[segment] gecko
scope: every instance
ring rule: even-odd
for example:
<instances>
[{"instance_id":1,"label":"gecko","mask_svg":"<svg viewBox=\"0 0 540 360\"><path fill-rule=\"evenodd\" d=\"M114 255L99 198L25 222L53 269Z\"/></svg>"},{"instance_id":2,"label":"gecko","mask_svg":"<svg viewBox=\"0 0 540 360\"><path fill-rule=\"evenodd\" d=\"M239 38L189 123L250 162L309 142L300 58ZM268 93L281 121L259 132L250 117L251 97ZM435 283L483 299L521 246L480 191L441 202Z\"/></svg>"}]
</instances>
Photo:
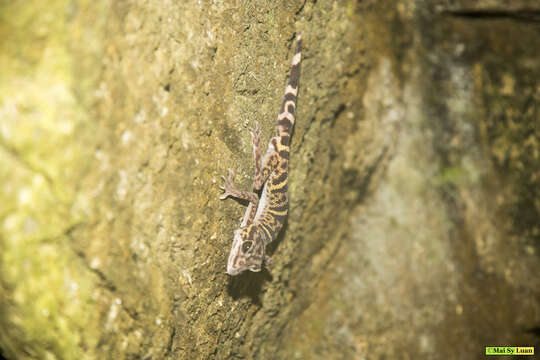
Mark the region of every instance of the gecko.
<instances>
[{"instance_id":1,"label":"gecko","mask_svg":"<svg viewBox=\"0 0 540 360\"><path fill-rule=\"evenodd\" d=\"M298 32L296 38L296 44L285 92L277 119L276 129L278 134L271 138L265 154L261 157L261 129L256 121L250 132L255 171L253 181L253 191L245 191L237 189L234 184L234 173L230 168L227 177L223 176L224 185L220 188L225 192L220 196L221 200L231 197L245 200L249 202L239 228L234 231L233 242L227 264L227 274L234 276L239 274L246 270L254 272L260 272L263 265L270 266L272 261L270 256L266 255L265 247L276 238L282 228L288 213L288 181L290 146L290 140L295 120L301 62L302 34ZM257 192L262 188L259 196Z\"/></svg>"}]
</instances>

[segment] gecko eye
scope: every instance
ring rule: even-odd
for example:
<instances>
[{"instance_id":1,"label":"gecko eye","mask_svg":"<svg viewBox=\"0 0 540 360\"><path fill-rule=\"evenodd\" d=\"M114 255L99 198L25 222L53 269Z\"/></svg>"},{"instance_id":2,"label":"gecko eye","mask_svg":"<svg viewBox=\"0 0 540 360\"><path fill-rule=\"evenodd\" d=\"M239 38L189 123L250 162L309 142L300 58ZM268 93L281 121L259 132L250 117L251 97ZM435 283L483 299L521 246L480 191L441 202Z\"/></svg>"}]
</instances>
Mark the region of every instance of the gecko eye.
<instances>
[{"instance_id":1,"label":"gecko eye","mask_svg":"<svg viewBox=\"0 0 540 360\"><path fill-rule=\"evenodd\" d=\"M252 244L252 242L251 241L247 241L242 244L242 252L246 253L251 248Z\"/></svg>"}]
</instances>

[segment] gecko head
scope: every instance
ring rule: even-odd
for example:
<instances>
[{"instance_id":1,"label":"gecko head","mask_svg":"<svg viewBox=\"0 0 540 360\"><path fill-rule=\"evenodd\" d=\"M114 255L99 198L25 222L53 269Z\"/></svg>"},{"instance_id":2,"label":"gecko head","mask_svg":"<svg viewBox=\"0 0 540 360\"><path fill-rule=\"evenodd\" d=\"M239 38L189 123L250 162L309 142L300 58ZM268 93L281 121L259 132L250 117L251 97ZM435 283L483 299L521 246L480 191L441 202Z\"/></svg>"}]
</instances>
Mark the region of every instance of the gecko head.
<instances>
[{"instance_id":1,"label":"gecko head","mask_svg":"<svg viewBox=\"0 0 540 360\"><path fill-rule=\"evenodd\" d=\"M235 230L234 235L233 245L229 256L227 268L227 273L232 276L237 275L246 270L257 272L261 271L261 268L264 257L264 243L257 227L252 225Z\"/></svg>"}]
</instances>

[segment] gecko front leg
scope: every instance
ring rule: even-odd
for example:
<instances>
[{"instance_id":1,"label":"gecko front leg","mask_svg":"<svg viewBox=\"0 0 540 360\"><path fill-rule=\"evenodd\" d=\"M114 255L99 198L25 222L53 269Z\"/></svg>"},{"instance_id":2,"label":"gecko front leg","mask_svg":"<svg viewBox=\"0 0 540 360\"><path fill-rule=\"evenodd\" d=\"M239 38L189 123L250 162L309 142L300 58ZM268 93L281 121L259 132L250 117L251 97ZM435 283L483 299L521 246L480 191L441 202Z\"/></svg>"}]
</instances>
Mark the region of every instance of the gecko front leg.
<instances>
[{"instance_id":1,"label":"gecko front leg","mask_svg":"<svg viewBox=\"0 0 540 360\"><path fill-rule=\"evenodd\" d=\"M252 223L255 216L259 201L258 195L256 193L237 189L234 184L234 173L230 168L229 170L228 177L222 176L222 178L224 181L224 186L219 187L225 192L220 197L221 201L225 199L229 196L249 201L249 203L241 223L243 227Z\"/></svg>"},{"instance_id":2,"label":"gecko front leg","mask_svg":"<svg viewBox=\"0 0 540 360\"><path fill-rule=\"evenodd\" d=\"M221 201L225 199L229 196L249 201L251 203L256 207L258 203L258 197L256 193L237 189L234 184L234 178L235 174L230 168L228 171L228 177L222 176L222 178L224 181L224 186L219 187L225 192L220 197Z\"/></svg>"}]
</instances>

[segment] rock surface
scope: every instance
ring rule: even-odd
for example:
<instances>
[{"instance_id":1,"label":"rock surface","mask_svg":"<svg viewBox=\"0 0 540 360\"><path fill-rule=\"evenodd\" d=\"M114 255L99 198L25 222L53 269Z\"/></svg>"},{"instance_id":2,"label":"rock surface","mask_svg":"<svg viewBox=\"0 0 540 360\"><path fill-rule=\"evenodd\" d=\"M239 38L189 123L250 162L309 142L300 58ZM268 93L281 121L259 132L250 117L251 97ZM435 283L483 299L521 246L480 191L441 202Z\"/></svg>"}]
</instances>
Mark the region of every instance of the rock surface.
<instances>
[{"instance_id":1,"label":"rock surface","mask_svg":"<svg viewBox=\"0 0 540 360\"><path fill-rule=\"evenodd\" d=\"M539 5L534 1L360 1L220 2L206 1L56 1L0 3L0 153L0 353L8 359L288 359L479 358L489 345L540 345L540 116ZM296 30L304 32L304 57L296 127L292 140L289 219L279 239L269 247L274 260L271 269L232 278L225 274L226 258L244 207L233 201L218 201L220 177L232 167L241 186L250 187L252 170L249 128L258 120L266 140L272 135L291 55Z\"/></svg>"}]
</instances>

